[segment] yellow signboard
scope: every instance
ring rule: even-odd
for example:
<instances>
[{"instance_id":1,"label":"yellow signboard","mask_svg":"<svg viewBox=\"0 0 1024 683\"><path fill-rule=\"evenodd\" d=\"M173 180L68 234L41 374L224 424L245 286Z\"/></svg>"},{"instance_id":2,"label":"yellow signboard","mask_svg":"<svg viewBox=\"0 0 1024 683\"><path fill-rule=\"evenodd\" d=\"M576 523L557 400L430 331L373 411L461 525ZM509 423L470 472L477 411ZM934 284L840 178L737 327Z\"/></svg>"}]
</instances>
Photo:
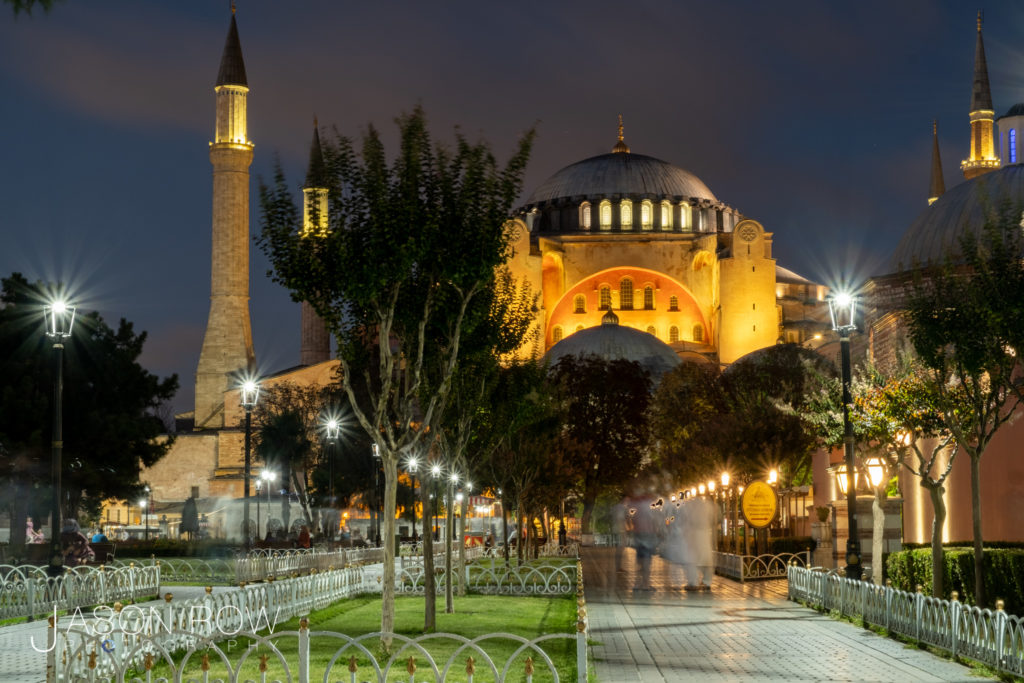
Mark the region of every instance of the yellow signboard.
<instances>
[{"instance_id":1,"label":"yellow signboard","mask_svg":"<svg viewBox=\"0 0 1024 683\"><path fill-rule=\"evenodd\" d=\"M756 481L749 484L745 489L741 497L740 506L743 516L749 526L756 528L763 528L769 525L774 519L778 511L778 501L776 493L772 486L762 481Z\"/></svg>"}]
</instances>

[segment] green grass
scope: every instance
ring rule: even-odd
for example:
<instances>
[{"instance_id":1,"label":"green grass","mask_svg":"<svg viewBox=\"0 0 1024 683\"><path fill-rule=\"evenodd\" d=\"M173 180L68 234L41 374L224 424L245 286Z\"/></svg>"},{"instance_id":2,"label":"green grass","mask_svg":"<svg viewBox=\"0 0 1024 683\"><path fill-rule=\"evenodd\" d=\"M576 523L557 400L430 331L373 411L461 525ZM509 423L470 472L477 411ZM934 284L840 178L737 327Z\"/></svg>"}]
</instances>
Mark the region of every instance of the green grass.
<instances>
[{"instance_id":1,"label":"green grass","mask_svg":"<svg viewBox=\"0 0 1024 683\"><path fill-rule=\"evenodd\" d=\"M438 598L437 633L457 633L467 638L498 632L512 633L528 639L551 633L575 634L576 610L574 594L562 597L519 597L472 595L455 599L455 614L445 614L443 597ZM342 601L309 616L311 632L332 631L353 637L378 631L380 627L380 596L368 595ZM396 600L395 633L412 638L423 634L423 596L398 596ZM576 681L575 638L554 640L543 643L544 649L554 662L560 681ZM322 680L329 661L344 644L343 640L321 635L313 635L310 646L311 678ZM405 663L411 654L417 659L416 680L433 681L434 677L421 653L411 649L399 653L400 641L396 640L391 651L395 661L387 681L409 681ZM239 679L260 679L260 655L267 654L267 680L285 679L284 668L270 649L264 646L257 649L242 668ZM355 655L358 668L357 680L376 680L366 652L350 647L338 659L332 669L331 680L349 680L348 658ZM466 650L456 656L447 681L464 681L467 657L472 655L476 661L475 682L484 683L494 679L479 653ZM525 681L525 659L533 655L535 683L554 680L539 655L525 651L510 665L508 681ZM519 644L508 640L489 640L480 646L494 662L499 673ZM441 669L460 644L453 639L431 638L422 643ZM296 675L297 637L278 637L273 640L288 663L293 679ZM250 641L238 638L220 645L235 665ZM388 659L377 639L366 639L363 644L381 666L386 666ZM211 677L227 675L222 665L211 655ZM183 673L183 678L202 675L198 658ZM298 618L275 627L275 632L298 630ZM161 676L168 671L155 670Z\"/></svg>"}]
</instances>

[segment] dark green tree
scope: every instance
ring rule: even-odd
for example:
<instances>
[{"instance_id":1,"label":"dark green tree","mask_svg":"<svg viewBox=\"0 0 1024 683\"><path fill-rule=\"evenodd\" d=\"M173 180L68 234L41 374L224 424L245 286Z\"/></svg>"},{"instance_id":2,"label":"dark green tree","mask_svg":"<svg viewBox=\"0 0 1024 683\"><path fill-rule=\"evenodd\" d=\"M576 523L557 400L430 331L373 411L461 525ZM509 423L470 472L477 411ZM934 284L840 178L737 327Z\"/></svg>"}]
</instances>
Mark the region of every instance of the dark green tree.
<instances>
[{"instance_id":1,"label":"dark green tree","mask_svg":"<svg viewBox=\"0 0 1024 683\"><path fill-rule=\"evenodd\" d=\"M343 383L357 420L379 449L385 484L383 517L384 561L381 630L387 634L394 631L394 536L399 462L422 450L430 427L438 418L458 361L464 322L471 304L493 283L495 269L507 259L510 247L509 218L513 202L518 198L534 132L525 134L506 167L500 167L487 143L471 143L458 133L453 148L436 145L427 130L425 114L419 107L398 119L399 151L389 164L378 130L369 126L357 151L352 142L342 136L324 150L329 172L330 210L328 234L319 239L303 239L301 212L280 169L272 187L260 186L263 228L259 242L273 265L273 279L288 288L296 301L309 301L338 341ZM435 373L434 390L427 394L428 373ZM365 404L356 403L360 391L368 398Z\"/></svg>"},{"instance_id":2,"label":"dark green tree","mask_svg":"<svg viewBox=\"0 0 1024 683\"><path fill-rule=\"evenodd\" d=\"M175 375L161 381L138 364L147 333L135 333L132 324L122 318L116 329L109 327L95 311L77 316L72 337L64 342L62 515L75 518L81 509L95 513L105 498L136 499L144 489L138 478L143 467L151 466L168 451L174 437L157 438L167 430L157 415L164 403L172 398L179 384ZM52 408L53 364L52 342L45 336L41 310L57 287L41 283L31 284L18 273L0 281L0 467L4 467L5 501L12 511L12 540L23 541L30 499L44 516L49 504L43 505L50 495L50 437Z\"/></svg>"}]
</instances>

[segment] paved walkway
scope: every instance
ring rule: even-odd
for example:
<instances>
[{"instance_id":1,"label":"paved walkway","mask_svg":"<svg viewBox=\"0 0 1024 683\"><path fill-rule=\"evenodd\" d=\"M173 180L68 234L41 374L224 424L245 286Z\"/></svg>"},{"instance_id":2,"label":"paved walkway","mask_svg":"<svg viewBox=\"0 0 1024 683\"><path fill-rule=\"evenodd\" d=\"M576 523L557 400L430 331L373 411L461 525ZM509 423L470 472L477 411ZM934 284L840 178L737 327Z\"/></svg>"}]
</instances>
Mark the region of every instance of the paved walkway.
<instances>
[{"instance_id":1,"label":"paved walkway","mask_svg":"<svg viewBox=\"0 0 1024 683\"><path fill-rule=\"evenodd\" d=\"M655 557L652 572L652 591L633 590L636 575L632 549L623 551L620 571L615 570L615 549L585 547L583 556L585 589L597 678L602 683L701 681L978 681L969 668L845 622L836 620L787 600L785 580L742 583L716 576L709 592L690 592L680 590L682 576L673 565Z\"/></svg>"}]
</instances>

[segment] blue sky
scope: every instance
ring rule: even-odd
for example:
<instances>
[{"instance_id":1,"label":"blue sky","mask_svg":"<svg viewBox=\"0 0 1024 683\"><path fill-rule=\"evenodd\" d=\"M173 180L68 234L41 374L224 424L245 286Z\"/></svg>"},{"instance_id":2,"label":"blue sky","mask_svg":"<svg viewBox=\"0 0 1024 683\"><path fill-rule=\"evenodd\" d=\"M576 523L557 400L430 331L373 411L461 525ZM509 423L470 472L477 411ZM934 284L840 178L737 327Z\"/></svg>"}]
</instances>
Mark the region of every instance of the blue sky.
<instances>
[{"instance_id":1,"label":"blue sky","mask_svg":"<svg viewBox=\"0 0 1024 683\"><path fill-rule=\"evenodd\" d=\"M252 189L279 158L296 188L303 177L313 118L355 136L370 122L388 131L395 115L422 102L437 138L448 139L455 124L471 137L483 136L505 155L520 132L536 123L539 133L524 193L565 165L609 150L615 140L617 114L622 113L631 150L663 159L694 172L723 200L772 230L778 263L826 284L884 272L888 256L927 198L932 118L938 118L947 188L960 182L959 162L966 155L977 7L961 2L592 2L440 3L240 0L237 17L250 86L249 133L256 145ZM63 0L48 13L14 16L0 5L0 272L69 282L85 307L98 309L112 322L124 316L150 334L143 362L152 372L182 376L176 410L191 409L193 377L208 308L211 177L207 144L213 134L214 82L229 21L229 2L135 2ZM266 278L267 260L252 248L251 309L258 362L267 371L294 365L298 358L298 305ZM1024 7L1001 2L987 9L985 39L997 115L1024 98ZM258 229L259 212L253 201L252 229Z\"/></svg>"}]
</instances>

